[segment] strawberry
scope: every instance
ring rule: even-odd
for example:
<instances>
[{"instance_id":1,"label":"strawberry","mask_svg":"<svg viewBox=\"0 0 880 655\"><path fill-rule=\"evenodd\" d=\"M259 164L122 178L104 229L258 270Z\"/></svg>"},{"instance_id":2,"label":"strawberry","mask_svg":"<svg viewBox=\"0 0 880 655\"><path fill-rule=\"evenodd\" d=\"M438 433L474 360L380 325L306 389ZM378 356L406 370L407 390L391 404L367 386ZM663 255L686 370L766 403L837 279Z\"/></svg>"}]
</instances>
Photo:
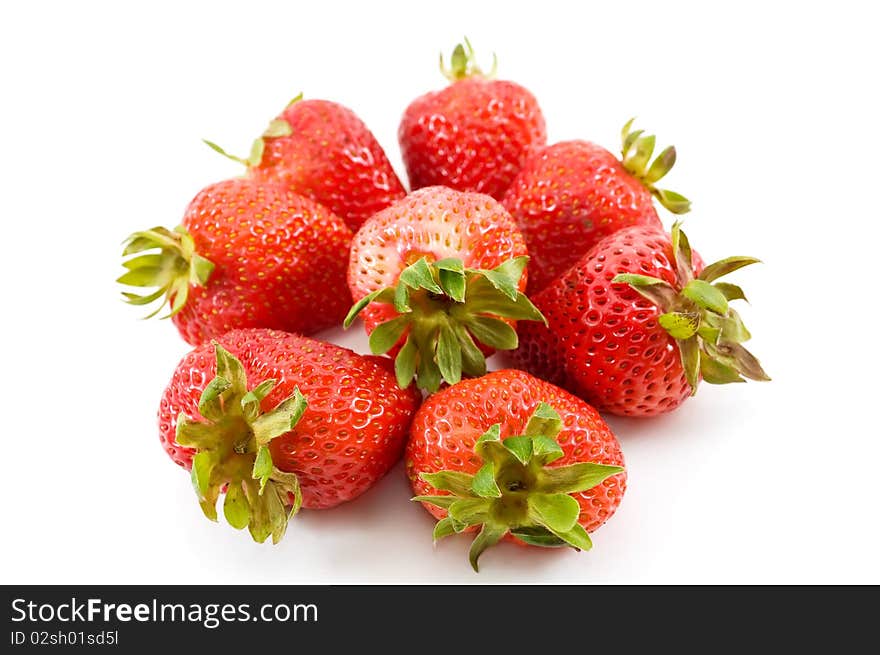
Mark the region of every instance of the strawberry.
<instances>
[{"instance_id":1,"label":"strawberry","mask_svg":"<svg viewBox=\"0 0 880 655\"><path fill-rule=\"evenodd\" d=\"M730 301L746 298L742 288L716 279L759 260L749 257L731 257L703 267L677 222L670 236L658 229L644 226L628 227L602 239L575 265L535 297L535 303L547 317L548 327L523 324L520 330L520 347L514 354L515 361L526 370L550 378L603 411L625 416L651 416L671 411L696 392L700 379L715 384L769 379L756 358L741 345L751 337Z\"/></svg>"},{"instance_id":2,"label":"strawberry","mask_svg":"<svg viewBox=\"0 0 880 655\"><path fill-rule=\"evenodd\" d=\"M286 524L299 508L327 509L358 497L382 477L400 459L410 421L422 397L416 392L398 389L387 359L356 354L350 350L297 335L262 329L233 330L216 341L198 346L182 359L163 395L158 414L161 441L168 455L190 473L202 510L209 519L217 520L216 501L225 490L223 511L229 524L238 529L248 527L254 540L262 543L270 534L276 544L284 534Z\"/></svg>"},{"instance_id":3,"label":"strawberry","mask_svg":"<svg viewBox=\"0 0 880 655\"><path fill-rule=\"evenodd\" d=\"M514 82L493 80L495 65L487 76L477 67L470 43L466 40L455 47L451 60L451 70L446 70L441 57L441 70L452 83L443 90L426 94L413 101L405 111L399 129L398 136L411 187L415 189L432 185L444 185L463 191L477 191L500 199L531 151L546 142L545 121L537 102L530 92Z\"/></svg>"},{"instance_id":4,"label":"strawberry","mask_svg":"<svg viewBox=\"0 0 880 655\"><path fill-rule=\"evenodd\" d=\"M343 318L350 299L345 282L346 259L352 234L343 221L322 206L275 184L240 178L212 184L199 192L189 205L180 226L173 231L159 227L135 233L128 238L123 256L138 255L122 263L128 270L117 282L134 287L157 287L157 291L144 295L124 293L128 302L139 306L162 298L171 305L170 315L184 339L194 346L237 327L262 327L309 333L338 324Z\"/></svg>"},{"instance_id":5,"label":"strawberry","mask_svg":"<svg viewBox=\"0 0 880 655\"><path fill-rule=\"evenodd\" d=\"M395 356L396 375L401 386L407 386L415 376L421 388L436 392L442 380L454 385L463 374L475 376L486 372L485 356L497 349L514 349L518 342L512 321L517 319L544 320L522 291L526 283L524 268L528 259L522 236L503 207L487 195L454 191L444 187L429 187L417 191L370 218L354 236L347 279L355 303L344 322L345 328L361 313L370 336L370 347L374 354L390 353Z\"/></svg>"},{"instance_id":6,"label":"strawberry","mask_svg":"<svg viewBox=\"0 0 880 655\"><path fill-rule=\"evenodd\" d=\"M248 167L249 173L255 180L280 182L294 192L308 197L324 205L343 219L352 230L356 230L368 217L404 196L406 192L383 150L372 133L356 114L342 105L326 100L302 100L299 94L254 142L247 160L230 155L214 143L205 141L214 150Z\"/></svg>"},{"instance_id":7,"label":"strawberry","mask_svg":"<svg viewBox=\"0 0 880 655\"><path fill-rule=\"evenodd\" d=\"M642 131L630 132L631 119L622 130L623 147L621 160L600 146L584 141L567 141L544 147L530 156L501 200L521 228L530 252L530 290L538 292L574 264L599 240L625 227L639 224L660 229L661 224L651 198L656 197L663 206L677 214L688 212L691 204L682 195L653 186L675 165L676 148L669 146L648 166L654 149L655 136L642 136Z\"/></svg>"},{"instance_id":8,"label":"strawberry","mask_svg":"<svg viewBox=\"0 0 880 655\"><path fill-rule=\"evenodd\" d=\"M405 458L407 472L418 500L439 520L434 531L435 540L457 532L480 529L470 549L470 560L475 571L480 553L504 537L535 546L568 546L587 551L592 545L587 533L596 530L613 515L627 487L623 456L616 438L596 411L583 401L553 385L519 370L502 370L449 387L428 398L413 418Z\"/></svg>"}]
</instances>

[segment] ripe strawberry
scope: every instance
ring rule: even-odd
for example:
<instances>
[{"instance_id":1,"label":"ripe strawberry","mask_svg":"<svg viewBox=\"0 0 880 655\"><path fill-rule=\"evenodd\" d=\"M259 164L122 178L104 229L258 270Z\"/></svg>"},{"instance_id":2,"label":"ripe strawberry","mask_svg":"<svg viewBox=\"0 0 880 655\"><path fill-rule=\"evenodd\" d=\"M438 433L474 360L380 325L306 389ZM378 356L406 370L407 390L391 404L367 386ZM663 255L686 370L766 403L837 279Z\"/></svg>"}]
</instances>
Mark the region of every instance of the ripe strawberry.
<instances>
[{"instance_id":1,"label":"ripe strawberry","mask_svg":"<svg viewBox=\"0 0 880 655\"><path fill-rule=\"evenodd\" d=\"M716 279L759 260L748 257L731 257L703 267L677 223L670 234L644 225L625 228L603 239L574 266L534 298L536 304L547 317L549 327L522 325L520 332L521 345L513 357L521 368L554 380L603 411L626 416L649 416L671 411L696 392L699 379L715 384L769 379L756 358L740 344L751 337L729 301L746 298L740 287Z\"/></svg>"},{"instance_id":2,"label":"ripe strawberry","mask_svg":"<svg viewBox=\"0 0 880 655\"><path fill-rule=\"evenodd\" d=\"M533 546L568 546L587 551L592 545L587 533L596 530L613 515L627 486L620 446L608 426L591 406L561 389L521 371L503 370L454 385L428 398L413 419L405 458L407 472L418 500L439 520L434 531L434 539L481 526L470 552L471 565L477 571L477 559L484 550L506 536Z\"/></svg>"},{"instance_id":3,"label":"ripe strawberry","mask_svg":"<svg viewBox=\"0 0 880 655\"><path fill-rule=\"evenodd\" d=\"M523 271L528 259L521 234L503 207L487 195L454 191L444 187L429 187L415 192L369 219L357 233L352 243L348 280L355 303L344 322L346 328L360 312L370 335L370 347L374 354L390 353L396 355L395 366L399 384L406 387L416 375L419 387L436 392L442 379L453 385L463 375L478 376L486 372L485 356L497 349L515 349L517 342L513 319L544 320L522 291L527 281Z\"/></svg>"},{"instance_id":4,"label":"ripe strawberry","mask_svg":"<svg viewBox=\"0 0 880 655\"><path fill-rule=\"evenodd\" d=\"M288 520L300 508L326 509L357 497L382 477L400 459L409 423L422 397L416 392L398 389L386 359L359 355L350 350L297 335L270 330L250 329L231 331L216 342L200 345L182 359L163 395L158 415L161 441L167 453L179 465L192 471L193 483L205 516L216 521L216 501L225 490L223 510L228 522L237 529L248 527L255 541L262 542L271 534L276 544L284 534Z\"/></svg>"},{"instance_id":5,"label":"ripe strawberry","mask_svg":"<svg viewBox=\"0 0 880 655\"><path fill-rule=\"evenodd\" d=\"M352 230L356 230L370 216L405 195L406 191L394 171L385 153L372 133L356 114L342 105L326 100L301 100L301 95L294 99L253 144L249 157L244 159L230 155L214 143L205 142L216 151L248 167L249 173L255 180L280 182L291 190L319 202L341 217Z\"/></svg>"},{"instance_id":6,"label":"ripe strawberry","mask_svg":"<svg viewBox=\"0 0 880 655\"><path fill-rule=\"evenodd\" d=\"M421 96L411 103L404 113L399 129L398 136L411 187L415 189L432 185L445 185L458 190L482 192L499 200L532 150L546 143L545 121L535 97L527 90L514 82L493 80L495 66L487 76L477 67L470 43L465 39L464 44L457 45L452 55L451 70L445 70L441 59L441 70L452 83L447 88Z\"/></svg>"},{"instance_id":7,"label":"ripe strawberry","mask_svg":"<svg viewBox=\"0 0 880 655\"><path fill-rule=\"evenodd\" d=\"M531 155L501 201L522 229L530 254L530 290L539 291L574 264L598 241L622 228L634 225L644 225L660 229L661 225L652 201L652 196L673 213L680 214L689 211L690 203L682 195L653 186L675 165L676 148L669 146L648 166L654 149L655 136L642 136L642 131L630 132L631 119L622 130L623 147L621 160L600 146L584 141L569 141L547 146Z\"/></svg>"},{"instance_id":8,"label":"ripe strawberry","mask_svg":"<svg viewBox=\"0 0 880 655\"><path fill-rule=\"evenodd\" d=\"M213 184L200 191L188 206L181 225L172 231L159 227L135 233L128 238L123 256L138 254L122 263L129 270L117 281L132 287L159 287L155 292L144 295L124 293L129 304L145 305L164 296L163 304L170 301L172 319L186 342L195 345L239 327L267 327L308 334L340 323L351 300L345 284L346 259L352 234L343 221L322 206L280 186L239 178Z\"/></svg>"}]
</instances>

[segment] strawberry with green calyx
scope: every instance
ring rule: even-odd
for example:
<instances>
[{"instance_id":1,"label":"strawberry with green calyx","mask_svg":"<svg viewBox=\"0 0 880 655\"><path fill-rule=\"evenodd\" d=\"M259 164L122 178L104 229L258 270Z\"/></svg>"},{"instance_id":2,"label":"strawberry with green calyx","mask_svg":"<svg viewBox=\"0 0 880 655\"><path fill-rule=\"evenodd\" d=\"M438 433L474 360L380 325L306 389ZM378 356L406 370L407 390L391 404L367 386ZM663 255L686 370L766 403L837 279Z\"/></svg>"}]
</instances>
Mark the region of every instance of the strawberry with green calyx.
<instances>
[{"instance_id":1,"label":"strawberry with green calyx","mask_svg":"<svg viewBox=\"0 0 880 655\"><path fill-rule=\"evenodd\" d=\"M215 143L205 141L212 149L247 167L249 175L259 181L280 183L294 192L308 197L322 204L342 218L352 230L356 230L368 217L404 196L406 192L378 141L361 119L349 109L337 103L325 100L303 100L301 93L290 102L278 117L271 121L261 136L254 140L248 158L231 155Z\"/></svg>"},{"instance_id":2,"label":"strawberry with green calyx","mask_svg":"<svg viewBox=\"0 0 880 655\"><path fill-rule=\"evenodd\" d=\"M678 193L656 188L655 184L672 168L676 156L675 147L668 147L651 162L656 137L643 135L642 131L630 131L632 120L623 128L623 152L620 158L599 145L583 140L564 141L538 149L529 157L501 201L522 230L531 256L529 288L532 292L540 291L575 263L601 239L623 228L640 225L662 228L661 223L654 205L653 197L675 214L686 212L691 204Z\"/></svg>"},{"instance_id":3,"label":"strawberry with green calyx","mask_svg":"<svg viewBox=\"0 0 880 655\"><path fill-rule=\"evenodd\" d=\"M518 339L510 320L544 320L542 315L518 288L528 257L522 256L507 261L492 270L467 269L458 258L449 258L431 263L424 256L402 271L395 287L387 287L370 293L355 304L344 321L344 327L349 327L359 312L372 302L390 304L399 315L376 326L370 334L369 343L373 354L385 354L403 340L395 358L395 369L399 385L406 388L415 377L420 388L435 392L442 381L455 385L463 375L475 377L486 373L485 355L481 347L496 350L509 350L517 347Z\"/></svg>"},{"instance_id":4,"label":"strawberry with green calyx","mask_svg":"<svg viewBox=\"0 0 880 655\"><path fill-rule=\"evenodd\" d=\"M497 349L511 349L518 342L513 323L516 319L544 320L522 293L527 283L527 254L520 231L499 202L484 194L461 192L444 187L430 187L416 191L370 218L353 237L347 280L355 303L343 325L349 326L357 314L362 318L374 352L396 356L398 380L405 387L415 375L421 388L435 391L443 379L453 384L463 375L479 375L485 372L485 358Z\"/></svg>"},{"instance_id":5,"label":"strawberry with green calyx","mask_svg":"<svg viewBox=\"0 0 880 655\"><path fill-rule=\"evenodd\" d=\"M555 438L562 428L561 418L550 405L541 402L530 420L523 435L500 438L500 424L495 424L477 440L474 452L485 462L474 476L452 470L420 474L423 480L448 495L416 496L413 500L428 503L447 510L448 516L437 523L434 530L434 540L478 526L480 530L470 549L469 559L474 570L478 571L478 559L485 549L495 544L508 533L530 545L546 547L570 546L577 550L592 549L591 538L579 523L580 505L570 494L588 490L623 471L622 467L587 462L552 468L546 466L564 456Z\"/></svg>"},{"instance_id":6,"label":"strawberry with green calyx","mask_svg":"<svg viewBox=\"0 0 880 655\"><path fill-rule=\"evenodd\" d=\"M218 497L225 491L223 511L228 522L238 529L248 526L255 541L280 540L289 519L302 507L308 509L327 509L360 496L393 467L403 450L409 425L422 397L415 389L399 389L388 358L361 355L334 345L297 335L271 330L237 329L191 350L178 365L162 397L158 415L160 439L167 454L190 474L205 516L216 520Z\"/></svg>"},{"instance_id":7,"label":"strawberry with green calyx","mask_svg":"<svg viewBox=\"0 0 880 655\"><path fill-rule=\"evenodd\" d=\"M759 381L770 380L757 359L741 344L752 338L730 301L747 298L738 285L715 281L740 268L761 261L751 257L738 256L726 258L706 266L695 277L691 249L687 238L676 221L671 234L671 241L678 279L678 288L661 279L649 275L626 273L616 275L612 281L616 283L626 283L641 295L658 306L663 312L657 318L658 323L677 343L681 361L692 395L696 393L700 378L711 384L745 382L744 378Z\"/></svg>"},{"instance_id":8,"label":"strawberry with green calyx","mask_svg":"<svg viewBox=\"0 0 880 655\"><path fill-rule=\"evenodd\" d=\"M216 502L225 488L223 512L229 524L239 530L247 526L254 540L261 543L270 535L274 544L283 537L288 522L303 504L299 481L294 473L280 471L274 464L269 447L270 442L294 429L308 405L298 388L274 408L264 413L260 405L277 384L276 380L267 379L249 391L245 373L240 361L215 342L217 375L207 385L201 395L198 407L202 420L196 420L183 414L177 419L176 444L197 450L192 460L192 481L203 512L210 520L217 520Z\"/></svg>"},{"instance_id":9,"label":"strawberry with green calyx","mask_svg":"<svg viewBox=\"0 0 880 655\"><path fill-rule=\"evenodd\" d=\"M626 488L623 453L613 433L595 409L582 400L549 383L519 370L500 370L447 387L426 399L412 421L405 457L407 473L416 498L438 521L434 531L435 540L455 532L480 531L471 548L471 562L475 567L481 551L501 539L534 546L571 546L585 551L591 544L588 533L595 531L615 513Z\"/></svg>"},{"instance_id":10,"label":"strawberry with green calyx","mask_svg":"<svg viewBox=\"0 0 880 655\"><path fill-rule=\"evenodd\" d=\"M126 301L137 306L161 301L158 312L166 302L171 305L169 315L185 340L195 345L242 327L271 328L307 334L339 324L351 303L346 284L346 260L352 235L342 219L311 199L295 194L279 185L239 177L212 184L201 190L189 204L179 227L172 230L160 228L133 233L125 244L123 265L129 270L117 280L127 286L152 288L148 293L124 292Z\"/></svg>"},{"instance_id":11,"label":"strawberry with green calyx","mask_svg":"<svg viewBox=\"0 0 880 655\"><path fill-rule=\"evenodd\" d=\"M412 102L405 111L399 127L398 138L411 187L415 189L435 185L444 185L458 190L485 193L497 199L501 197L531 152L546 143L545 120L535 97L525 88L515 82L494 79L495 67L486 74L477 66L470 42L466 39L453 50L450 68L445 68L441 54L441 70L450 82L446 88L423 95Z\"/></svg>"},{"instance_id":12,"label":"strawberry with green calyx","mask_svg":"<svg viewBox=\"0 0 880 655\"><path fill-rule=\"evenodd\" d=\"M671 234L649 226L626 227L602 239L565 273L532 298L547 320L547 326L524 322L519 328L520 346L512 355L519 367L557 383L604 412L627 416L654 416L674 410L694 393L701 379L713 384L769 379L756 358L741 344L751 337L730 301L746 298L740 286L715 281L721 276L758 260L748 257L733 257L705 266L676 222Z\"/></svg>"}]
</instances>

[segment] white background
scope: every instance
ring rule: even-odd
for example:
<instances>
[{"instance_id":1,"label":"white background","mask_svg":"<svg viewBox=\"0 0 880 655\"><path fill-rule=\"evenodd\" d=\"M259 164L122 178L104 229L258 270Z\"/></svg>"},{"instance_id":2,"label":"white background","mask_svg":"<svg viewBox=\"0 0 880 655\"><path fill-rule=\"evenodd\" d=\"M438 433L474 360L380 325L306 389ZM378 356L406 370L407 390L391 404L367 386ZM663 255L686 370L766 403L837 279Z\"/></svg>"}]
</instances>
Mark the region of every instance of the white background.
<instances>
[{"instance_id":1,"label":"white background","mask_svg":"<svg viewBox=\"0 0 880 655\"><path fill-rule=\"evenodd\" d=\"M673 583L880 583L877 398L878 115L877 36L868 3L504 3L444 1L437 3L146 3L5 3L0 11L0 183L2 187L2 390L3 498L0 579L3 583L418 583L570 582ZM466 32L487 64L496 50L500 74L533 90L545 111L551 141L583 137L616 149L620 125L632 115L680 154L668 184L694 201L685 229L705 258L751 253L766 263L735 274L753 303L742 310L772 382L702 390L675 414L652 420L612 420L626 454L630 487L616 516L595 534L592 553L499 547L484 556L479 576L466 565L466 538L450 538L432 549L428 513L413 504L400 466L363 498L330 512L302 512L279 547L253 545L248 536L202 519L187 476L160 449L154 415L162 390L186 346L169 322L139 321L140 311L118 301L119 242L135 228L177 224L188 201L203 185L241 171L200 143L207 136L240 153L292 96L331 98L352 107L372 128L402 175L395 133L402 110L417 95L445 84L436 67L438 50L447 51ZM355 330L340 342L364 351L364 340Z\"/></svg>"}]
</instances>

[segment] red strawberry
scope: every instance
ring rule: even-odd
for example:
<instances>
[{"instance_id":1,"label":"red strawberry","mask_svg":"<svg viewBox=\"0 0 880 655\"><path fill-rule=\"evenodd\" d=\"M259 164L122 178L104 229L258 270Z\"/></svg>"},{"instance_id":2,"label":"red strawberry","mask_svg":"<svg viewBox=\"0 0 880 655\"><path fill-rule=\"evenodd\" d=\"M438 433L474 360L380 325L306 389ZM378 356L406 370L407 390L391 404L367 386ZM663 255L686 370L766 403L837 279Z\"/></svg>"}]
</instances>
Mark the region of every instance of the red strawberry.
<instances>
[{"instance_id":1,"label":"red strawberry","mask_svg":"<svg viewBox=\"0 0 880 655\"><path fill-rule=\"evenodd\" d=\"M361 355L337 346L277 330L236 330L193 350L181 360L162 398L159 413L160 438L167 453L179 465L192 471L193 482L205 515L215 521L218 496L225 491L223 510L228 522L238 529L248 526L255 541L262 542L271 534L275 543L283 536L288 520L300 507L326 509L357 497L383 476L400 459L409 423L422 397L416 392L398 389L387 359Z\"/></svg>"},{"instance_id":2,"label":"red strawberry","mask_svg":"<svg viewBox=\"0 0 880 655\"><path fill-rule=\"evenodd\" d=\"M480 552L505 537L536 546L571 546L582 551L592 547L588 532L594 531L613 515L626 488L621 449L612 432L593 407L559 388L521 371L503 370L453 385L427 399L413 420L406 450L406 468L417 498L439 520L434 531L435 539L481 526L471 548L470 559L475 571Z\"/></svg>"},{"instance_id":3,"label":"red strawberry","mask_svg":"<svg viewBox=\"0 0 880 655\"><path fill-rule=\"evenodd\" d=\"M524 268L528 258L521 234L503 207L487 195L454 191L444 187L431 187L417 191L372 217L360 228L352 243L348 279L353 299L357 301L343 323L347 328L359 312L363 316L373 352L394 354L398 382L404 387L417 375L419 387L436 392L442 379L453 385L464 374L474 376L486 373L485 356L497 349L516 348L517 338L512 321L517 319L544 320L522 291L526 283Z\"/></svg>"},{"instance_id":4,"label":"red strawberry","mask_svg":"<svg viewBox=\"0 0 880 655\"><path fill-rule=\"evenodd\" d=\"M301 95L296 97L254 143L249 158L243 159L230 155L214 143L206 141L209 146L228 157L247 166L251 176L258 180L280 182L295 192L316 200L344 219L351 230L356 230L368 217L404 196L406 192L376 138L363 122L348 108L328 100L301 100Z\"/></svg>"},{"instance_id":5,"label":"red strawberry","mask_svg":"<svg viewBox=\"0 0 880 655\"><path fill-rule=\"evenodd\" d=\"M673 166L676 156L675 147L669 146L649 165L655 142L655 136L642 136L642 131L630 132L631 120L623 128L623 154L621 160L600 146L584 141L561 142L541 149L530 157L504 196L503 203L523 231L530 254L530 290L539 291L574 264L598 241L622 228L635 225L662 227L651 199L656 196L664 207L677 214L688 212L690 204L683 196L654 186Z\"/></svg>"},{"instance_id":6,"label":"red strawberry","mask_svg":"<svg viewBox=\"0 0 880 655\"><path fill-rule=\"evenodd\" d=\"M123 256L138 254L122 263L129 271L117 280L128 286L159 288L149 295L124 294L130 304L143 305L163 297L171 306L173 320L184 339L194 346L238 327L266 327L308 334L340 323L350 300L345 281L346 263L351 233L343 221L322 206L280 186L239 178L212 184L201 191L188 206L181 225L173 231L160 227L130 235Z\"/></svg>"},{"instance_id":7,"label":"red strawberry","mask_svg":"<svg viewBox=\"0 0 880 655\"><path fill-rule=\"evenodd\" d=\"M494 70L485 76L476 65L470 43L466 40L453 51L451 71L440 68L452 83L447 88L421 96L411 103L403 115L398 136L411 187L415 189L440 184L459 190L482 192L499 200L532 150L546 143L545 121L535 97L527 90L514 82L493 80Z\"/></svg>"},{"instance_id":8,"label":"red strawberry","mask_svg":"<svg viewBox=\"0 0 880 655\"><path fill-rule=\"evenodd\" d=\"M572 268L535 297L535 303L548 318L548 327L521 324L520 335L521 345L513 357L523 369L552 378L602 411L629 416L649 416L671 411L696 391L700 379L715 384L769 379L756 358L740 344L751 337L729 301L746 298L740 287L716 279L759 260L748 257L733 257L702 267L692 252L687 239L676 222L671 236L658 229L641 226L626 228L603 239Z\"/></svg>"}]
</instances>

